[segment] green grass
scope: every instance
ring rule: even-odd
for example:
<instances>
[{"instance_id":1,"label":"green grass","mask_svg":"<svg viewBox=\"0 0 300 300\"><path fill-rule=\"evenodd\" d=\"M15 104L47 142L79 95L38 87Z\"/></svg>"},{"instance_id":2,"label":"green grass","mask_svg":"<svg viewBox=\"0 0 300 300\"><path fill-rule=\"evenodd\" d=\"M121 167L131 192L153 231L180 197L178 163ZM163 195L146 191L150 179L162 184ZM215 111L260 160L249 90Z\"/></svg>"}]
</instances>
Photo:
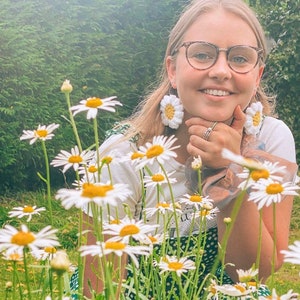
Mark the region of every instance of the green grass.
<instances>
[{"instance_id":1,"label":"green grass","mask_svg":"<svg viewBox=\"0 0 300 300\"><path fill-rule=\"evenodd\" d=\"M53 227L59 229L58 237L63 248L66 249L71 259L72 263L76 264L76 260L77 256L76 247L78 227L78 210L73 209L69 210L62 208L58 202L54 201L53 206ZM22 221L8 218L7 214L13 207L27 205L36 205L39 207L47 207L47 202L42 192L37 192L35 193L23 193L12 196L0 197L0 228L5 224L10 224L17 227ZM283 294L292 288L294 292L300 293L300 275L300 266L285 263L281 269L275 274L275 286L278 294ZM1 258L0 259L0 299L8 300L12 299L11 291L5 296L5 286L8 281L11 281L12 268L11 264ZM296 240L300 240L300 198L295 199L295 200L291 224L290 244ZM43 228L50 223L50 218L48 214L44 212L39 216L34 216L33 220L30 223L30 229L35 232L36 232ZM31 279L36 283L40 279L33 274ZM20 299L19 297L12 300ZM22 269L22 265L18 266ZM23 299L27 299L25 296Z\"/></svg>"}]
</instances>

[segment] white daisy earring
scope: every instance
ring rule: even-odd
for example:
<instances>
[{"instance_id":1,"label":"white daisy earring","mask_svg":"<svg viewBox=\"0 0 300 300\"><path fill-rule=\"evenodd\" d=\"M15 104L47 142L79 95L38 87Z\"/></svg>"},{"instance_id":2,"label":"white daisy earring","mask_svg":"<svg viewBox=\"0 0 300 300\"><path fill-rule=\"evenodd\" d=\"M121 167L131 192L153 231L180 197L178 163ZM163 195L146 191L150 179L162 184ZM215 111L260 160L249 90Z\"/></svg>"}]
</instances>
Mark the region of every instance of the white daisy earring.
<instances>
[{"instance_id":1,"label":"white daisy earring","mask_svg":"<svg viewBox=\"0 0 300 300\"><path fill-rule=\"evenodd\" d=\"M176 95L165 95L163 99L161 100L160 107L161 115L163 124L173 129L177 129L182 122L184 114L183 110L184 110L180 100Z\"/></svg>"},{"instance_id":2,"label":"white daisy earring","mask_svg":"<svg viewBox=\"0 0 300 300\"><path fill-rule=\"evenodd\" d=\"M251 135L257 135L259 132L262 125L263 120L264 116L263 115L263 107L260 101L251 104L246 110L246 121L244 125L244 129L246 134Z\"/></svg>"}]
</instances>

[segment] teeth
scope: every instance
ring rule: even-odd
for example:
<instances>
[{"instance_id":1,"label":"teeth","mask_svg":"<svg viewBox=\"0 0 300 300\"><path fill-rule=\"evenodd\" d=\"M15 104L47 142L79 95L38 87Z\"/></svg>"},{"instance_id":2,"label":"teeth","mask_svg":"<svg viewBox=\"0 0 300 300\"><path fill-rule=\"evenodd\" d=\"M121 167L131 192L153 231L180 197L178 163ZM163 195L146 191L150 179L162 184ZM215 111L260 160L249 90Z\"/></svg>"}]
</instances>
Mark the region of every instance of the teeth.
<instances>
[{"instance_id":1,"label":"teeth","mask_svg":"<svg viewBox=\"0 0 300 300\"><path fill-rule=\"evenodd\" d=\"M204 93L209 94L215 96L224 96L229 95L229 92L224 91L220 90L218 90L206 89L205 91L204 89Z\"/></svg>"}]
</instances>

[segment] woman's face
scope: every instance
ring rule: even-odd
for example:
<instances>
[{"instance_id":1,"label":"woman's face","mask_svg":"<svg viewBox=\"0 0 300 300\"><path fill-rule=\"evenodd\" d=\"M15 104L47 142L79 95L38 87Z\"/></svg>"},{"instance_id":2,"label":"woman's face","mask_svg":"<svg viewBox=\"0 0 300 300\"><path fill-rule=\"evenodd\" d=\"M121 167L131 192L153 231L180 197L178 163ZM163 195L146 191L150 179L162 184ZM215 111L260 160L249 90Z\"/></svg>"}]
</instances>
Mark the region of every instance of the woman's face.
<instances>
[{"instance_id":1,"label":"woman's face","mask_svg":"<svg viewBox=\"0 0 300 300\"><path fill-rule=\"evenodd\" d=\"M216 63L208 69L204 70L197 70L190 66L185 55L185 47L181 47L177 54L176 60L172 60L170 56L167 60L167 67L169 78L173 88L177 89L178 95L182 102L186 112L186 117L197 116L210 121L221 121L225 122L231 119L236 106L240 105L243 110L247 107L251 99L256 92L263 71L263 67L257 66L249 72L245 74L240 74L235 72L228 66L225 52L220 52ZM228 48L237 45L245 45L258 47L255 35L247 23L237 16L222 9L219 9L200 16L187 31L183 38L183 42L196 41L203 41L211 43L220 48Z\"/></svg>"}]
</instances>

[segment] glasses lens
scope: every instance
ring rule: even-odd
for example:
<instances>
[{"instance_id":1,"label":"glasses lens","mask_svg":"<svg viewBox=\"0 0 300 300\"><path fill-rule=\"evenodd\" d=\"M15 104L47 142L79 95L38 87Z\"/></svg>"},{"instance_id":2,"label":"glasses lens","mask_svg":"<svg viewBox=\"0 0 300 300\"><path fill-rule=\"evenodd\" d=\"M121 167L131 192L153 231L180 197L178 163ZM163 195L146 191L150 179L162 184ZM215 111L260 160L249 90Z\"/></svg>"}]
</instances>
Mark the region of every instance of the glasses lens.
<instances>
[{"instance_id":1,"label":"glasses lens","mask_svg":"<svg viewBox=\"0 0 300 300\"><path fill-rule=\"evenodd\" d=\"M228 63L231 68L235 71L241 73L246 73L253 69L257 63L258 59L258 54L256 50L255 49L248 46L235 46L230 49L228 53Z\"/></svg>"},{"instance_id":2,"label":"glasses lens","mask_svg":"<svg viewBox=\"0 0 300 300\"><path fill-rule=\"evenodd\" d=\"M210 67L215 63L217 56L217 49L213 46L212 45L200 42L194 42L196 43L192 43L187 47L186 52L187 59L189 63L193 68L197 69L202 70L206 69Z\"/></svg>"}]
</instances>

